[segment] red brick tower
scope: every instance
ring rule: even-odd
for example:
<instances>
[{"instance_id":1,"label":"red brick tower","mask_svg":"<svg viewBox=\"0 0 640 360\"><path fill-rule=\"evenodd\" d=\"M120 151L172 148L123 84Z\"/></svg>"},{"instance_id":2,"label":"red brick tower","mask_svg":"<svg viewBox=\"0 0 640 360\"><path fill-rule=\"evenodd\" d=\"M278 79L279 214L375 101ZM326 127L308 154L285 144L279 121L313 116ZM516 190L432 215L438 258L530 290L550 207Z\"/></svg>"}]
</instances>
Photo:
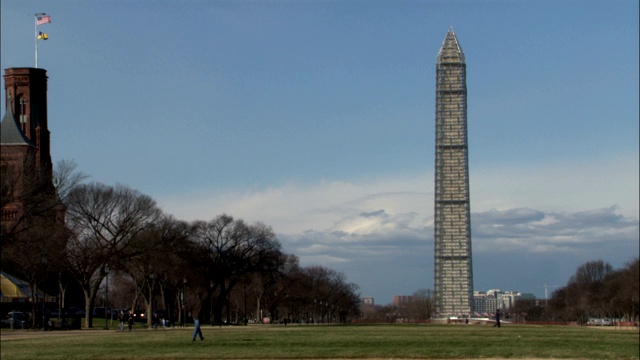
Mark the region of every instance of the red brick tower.
<instances>
[{"instance_id":1,"label":"red brick tower","mask_svg":"<svg viewBox=\"0 0 640 360\"><path fill-rule=\"evenodd\" d=\"M48 129L47 108L47 81L46 70L37 68L11 68L5 70L5 114L0 125L0 163L2 174L2 223L19 221L25 211L25 201L35 193L55 200L55 191L53 184L52 164L50 152L50 133Z\"/></svg>"}]
</instances>

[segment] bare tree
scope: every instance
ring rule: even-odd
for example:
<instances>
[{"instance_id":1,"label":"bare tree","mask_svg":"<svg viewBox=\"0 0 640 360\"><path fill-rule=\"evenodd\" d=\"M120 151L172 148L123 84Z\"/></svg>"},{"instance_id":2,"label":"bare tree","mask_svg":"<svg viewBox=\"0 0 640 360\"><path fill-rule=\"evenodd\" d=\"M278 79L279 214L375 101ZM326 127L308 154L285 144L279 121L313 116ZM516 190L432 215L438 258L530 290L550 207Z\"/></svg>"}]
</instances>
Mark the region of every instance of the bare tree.
<instances>
[{"instance_id":1,"label":"bare tree","mask_svg":"<svg viewBox=\"0 0 640 360\"><path fill-rule=\"evenodd\" d=\"M308 304L310 315L314 322L340 321L344 322L350 317L354 317L358 315L358 311L360 301L359 296L356 292L358 288L355 284L346 282L345 274L322 266L311 266L302 269L302 274L298 278L301 283L296 287L299 293L294 296L300 297L304 296L304 303Z\"/></svg>"},{"instance_id":2,"label":"bare tree","mask_svg":"<svg viewBox=\"0 0 640 360\"><path fill-rule=\"evenodd\" d=\"M580 266L569 280L566 286L554 292L547 311L548 316L557 320L586 322L589 317L614 317L619 318L624 317L633 318L637 308L638 300L638 282L639 264L637 258L621 270L614 270L610 264L600 260L588 262Z\"/></svg>"},{"instance_id":3,"label":"bare tree","mask_svg":"<svg viewBox=\"0 0 640 360\"><path fill-rule=\"evenodd\" d=\"M77 165L76 161L63 159L58 161L53 169L53 180L57 196L61 203L65 204L69 195L73 189L82 184L89 176L77 169ZM69 284L73 281L73 277L69 271L69 258L66 253L66 242L59 248L64 251L58 262L61 265L56 268L57 276L59 299L58 303L59 309L59 314L62 314L62 310L65 306L66 291ZM67 231L66 240L69 236ZM64 211L66 212L66 207Z\"/></svg>"},{"instance_id":4,"label":"bare tree","mask_svg":"<svg viewBox=\"0 0 640 360\"><path fill-rule=\"evenodd\" d=\"M626 285L622 290L620 296L624 298L624 312L628 314L629 320L637 323L639 315L638 311L640 308L640 261L637 257L628 263L624 270L624 282Z\"/></svg>"},{"instance_id":5,"label":"bare tree","mask_svg":"<svg viewBox=\"0 0 640 360\"><path fill-rule=\"evenodd\" d=\"M43 307L46 300L43 284L48 280L48 274L61 268L67 236L64 226L56 220L39 214L39 216L30 216L28 225L4 244L1 254L3 268L10 271L14 275L26 281L29 285L31 293L32 315L32 326L35 327L37 322L42 321L41 317L36 317L36 310L41 310L35 306L41 302Z\"/></svg>"},{"instance_id":6,"label":"bare tree","mask_svg":"<svg viewBox=\"0 0 640 360\"><path fill-rule=\"evenodd\" d=\"M89 176L86 174L77 170L77 165L75 161L62 159L58 162L53 170L54 182L58 198L64 203L66 203L68 197L72 190L83 183Z\"/></svg>"},{"instance_id":7,"label":"bare tree","mask_svg":"<svg viewBox=\"0 0 640 360\"><path fill-rule=\"evenodd\" d=\"M280 257L280 245L270 227L260 223L248 225L241 220L234 220L232 216L222 215L208 222L195 222L194 227L194 241L199 244L204 252L204 256L198 265L205 276L201 285L209 289L209 297L214 303L215 321L222 321L222 309L228 299L228 293L250 273L265 271L272 271L277 268L277 264ZM214 300L214 293L218 293ZM209 278L210 284L205 280Z\"/></svg>"},{"instance_id":8,"label":"bare tree","mask_svg":"<svg viewBox=\"0 0 640 360\"><path fill-rule=\"evenodd\" d=\"M46 298L42 296L45 289L49 290L48 280L55 280L48 273L58 273L64 270L66 257L64 252L68 234L63 223L64 207L57 196L48 168L36 168L32 156L27 156L21 165L2 163L2 202L3 212L1 249L3 269L29 282L31 290L32 316L33 326L42 319L35 316L36 302L45 302ZM60 178L64 181L78 175L74 168L67 169ZM4 218L5 207L15 209L13 216L8 219ZM65 164L60 164L59 169L66 169Z\"/></svg>"},{"instance_id":9,"label":"bare tree","mask_svg":"<svg viewBox=\"0 0 640 360\"><path fill-rule=\"evenodd\" d=\"M127 256L122 257L122 261L118 261L118 266L124 271L128 273L135 284L137 291L144 299L148 327L151 323L154 307L153 301L159 291L163 309L167 310L165 293L168 288L176 288L181 281L183 277L175 278L176 268L184 266L174 250L188 240L190 230L187 224L176 220L169 216L163 216L157 223L141 232L132 239Z\"/></svg>"},{"instance_id":10,"label":"bare tree","mask_svg":"<svg viewBox=\"0 0 640 360\"><path fill-rule=\"evenodd\" d=\"M408 314L411 319L421 321L427 320L431 318L434 312L433 299L433 292L429 289L421 289L414 292L413 296L412 301L408 306Z\"/></svg>"},{"instance_id":11,"label":"bare tree","mask_svg":"<svg viewBox=\"0 0 640 360\"><path fill-rule=\"evenodd\" d=\"M68 247L71 271L84 291L86 311L86 327L92 327L92 313L97 292L105 276L108 264L117 262L122 257L130 256L130 243L138 234L152 226L162 213L153 199L123 185L117 185L113 187L98 183L90 183L75 187L69 194L67 201L67 223L72 235Z\"/></svg>"},{"instance_id":12,"label":"bare tree","mask_svg":"<svg viewBox=\"0 0 640 360\"><path fill-rule=\"evenodd\" d=\"M570 282L583 283L581 284L587 283L603 281L607 275L613 272L613 268L611 264L606 263L602 260L597 260L595 261L590 261L580 266L570 280Z\"/></svg>"}]
</instances>

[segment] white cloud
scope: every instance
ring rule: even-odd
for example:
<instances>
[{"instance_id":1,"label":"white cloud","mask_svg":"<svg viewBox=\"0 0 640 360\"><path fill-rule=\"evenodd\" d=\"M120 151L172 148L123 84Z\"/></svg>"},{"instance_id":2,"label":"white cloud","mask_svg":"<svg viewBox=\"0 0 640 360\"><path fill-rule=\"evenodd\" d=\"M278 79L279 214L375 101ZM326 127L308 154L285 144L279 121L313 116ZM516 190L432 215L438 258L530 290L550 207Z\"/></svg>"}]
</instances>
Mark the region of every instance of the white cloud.
<instances>
[{"instance_id":1,"label":"white cloud","mask_svg":"<svg viewBox=\"0 0 640 360\"><path fill-rule=\"evenodd\" d=\"M603 245L618 242L624 244L631 249L638 240L638 219L628 218L616 213L616 207L605 208L573 213L546 213L525 209L514 209L503 211L492 210L472 216L474 248L479 251L535 253L553 252L562 252L583 253L591 246ZM515 217L510 214L530 214L534 216ZM505 218L509 223L505 225Z\"/></svg>"},{"instance_id":2,"label":"white cloud","mask_svg":"<svg viewBox=\"0 0 640 360\"><path fill-rule=\"evenodd\" d=\"M212 218L222 213L226 213L250 222L261 221L273 227L276 232L294 234L309 230L326 230L349 217L360 213L376 211L382 209L391 213L406 212L408 208L424 214L431 208L429 192L425 190L425 185L429 186L430 177L422 175L404 178L380 179L370 181L350 182L332 182L320 181L314 184L304 184L289 182L278 187L260 188L222 194L216 193L195 193L158 199L161 206L168 212L181 219L191 220Z\"/></svg>"},{"instance_id":3,"label":"white cloud","mask_svg":"<svg viewBox=\"0 0 640 360\"><path fill-rule=\"evenodd\" d=\"M293 248L288 251L303 256L312 248L316 257L323 252L328 253L338 245L343 253L363 253L361 249L352 250L367 244L369 256L379 245L386 254L392 254L394 246L408 246L407 241L433 241L433 174L427 173L412 176L337 182L320 181L312 184L290 182L277 187L257 188L235 193L201 193L160 200L166 210L186 220L207 219L226 213L249 222L260 221L269 225ZM474 251L524 251L539 252L576 250L576 244L598 243L610 239L637 239L638 187L637 161L631 160L622 165L623 157L579 166L502 169L472 173L472 235ZM344 255L334 258L343 260Z\"/></svg>"},{"instance_id":4,"label":"white cloud","mask_svg":"<svg viewBox=\"0 0 640 360\"><path fill-rule=\"evenodd\" d=\"M432 286L433 256L433 173L401 177L337 182L320 181L310 184L291 182L278 186L226 193L200 192L158 200L165 210L184 220L207 219L226 213L249 222L260 221L273 227L283 245L284 250L299 257L302 265L324 265L343 272L366 293L390 298L393 294L406 293ZM471 173L472 240L475 279L500 278L494 268L499 262L492 258L508 259L512 266L503 280L508 283L531 278L531 268L519 268L524 264L538 267L534 270L543 278L568 278L579 264L600 258L620 266L638 254L638 167L637 157L625 162L623 158L583 165L483 170ZM400 280L380 282L393 277ZM534 285L520 284L525 289Z\"/></svg>"},{"instance_id":5,"label":"white cloud","mask_svg":"<svg viewBox=\"0 0 640 360\"><path fill-rule=\"evenodd\" d=\"M471 203L473 211L482 211L493 208L500 210L526 207L546 211L580 211L616 205L625 216L639 217L639 160L638 153L607 158L593 159L586 163L558 164L551 158L549 165L529 166L525 164L506 167L471 169Z\"/></svg>"},{"instance_id":6,"label":"white cloud","mask_svg":"<svg viewBox=\"0 0 640 360\"><path fill-rule=\"evenodd\" d=\"M433 215L433 172L415 175L379 178L365 180L304 183L291 182L264 188L241 189L221 193L206 189L157 199L166 211L184 220L209 219L224 213L250 221L260 221L272 226L277 233L297 234L307 230L325 231L339 225L347 227L346 219L352 218L351 226L358 227L359 231L366 231L366 226L382 226L359 218L360 224L353 223L353 218L359 214L382 210L395 221L407 222L407 217L412 217L409 222L415 227L417 223L427 224ZM501 213L501 216L527 216L523 209L535 209L540 212L574 212L613 206L624 216L638 218L639 177L638 156L634 155L628 158L600 159L588 164L557 166L527 167L523 165L509 168L480 169L471 173L471 207L473 212L484 212L490 210L520 209L518 213ZM349 232L353 229L341 229Z\"/></svg>"}]
</instances>

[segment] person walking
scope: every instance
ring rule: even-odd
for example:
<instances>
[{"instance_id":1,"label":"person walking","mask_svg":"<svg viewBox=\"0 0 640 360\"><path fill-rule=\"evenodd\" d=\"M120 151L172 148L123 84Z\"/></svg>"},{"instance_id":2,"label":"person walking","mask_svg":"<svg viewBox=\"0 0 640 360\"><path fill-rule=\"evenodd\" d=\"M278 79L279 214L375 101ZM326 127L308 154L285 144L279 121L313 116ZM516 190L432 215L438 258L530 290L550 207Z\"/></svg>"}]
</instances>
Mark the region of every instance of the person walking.
<instances>
[{"instance_id":1,"label":"person walking","mask_svg":"<svg viewBox=\"0 0 640 360\"><path fill-rule=\"evenodd\" d=\"M192 340L195 341L197 336L199 335L201 341L205 340L204 339L201 329L200 324L202 308L202 301L198 296L193 300L195 300L191 310L191 315L194 321L194 330Z\"/></svg>"},{"instance_id":2,"label":"person walking","mask_svg":"<svg viewBox=\"0 0 640 360\"><path fill-rule=\"evenodd\" d=\"M133 310L129 310L128 319L128 325L129 331L131 331L134 323L134 315Z\"/></svg>"},{"instance_id":3,"label":"person walking","mask_svg":"<svg viewBox=\"0 0 640 360\"><path fill-rule=\"evenodd\" d=\"M124 331L125 326L126 316L123 309L120 309L118 316L119 326L120 324L120 330L121 332Z\"/></svg>"},{"instance_id":4,"label":"person walking","mask_svg":"<svg viewBox=\"0 0 640 360\"><path fill-rule=\"evenodd\" d=\"M154 330L157 330L159 323L159 317L157 312L154 312L152 320L152 326Z\"/></svg>"},{"instance_id":5,"label":"person walking","mask_svg":"<svg viewBox=\"0 0 640 360\"><path fill-rule=\"evenodd\" d=\"M207 290L203 287L194 286L191 290L186 292L185 297L186 303L188 307L189 312L194 323L194 329L192 337L192 341L195 341L198 336L202 342L204 338L201 328L201 322L204 318L203 299L207 299Z\"/></svg>"},{"instance_id":6,"label":"person walking","mask_svg":"<svg viewBox=\"0 0 640 360\"><path fill-rule=\"evenodd\" d=\"M499 309L496 309L495 317L496 323L492 326L495 327L497 326L499 329L501 325L500 322L500 313Z\"/></svg>"}]
</instances>

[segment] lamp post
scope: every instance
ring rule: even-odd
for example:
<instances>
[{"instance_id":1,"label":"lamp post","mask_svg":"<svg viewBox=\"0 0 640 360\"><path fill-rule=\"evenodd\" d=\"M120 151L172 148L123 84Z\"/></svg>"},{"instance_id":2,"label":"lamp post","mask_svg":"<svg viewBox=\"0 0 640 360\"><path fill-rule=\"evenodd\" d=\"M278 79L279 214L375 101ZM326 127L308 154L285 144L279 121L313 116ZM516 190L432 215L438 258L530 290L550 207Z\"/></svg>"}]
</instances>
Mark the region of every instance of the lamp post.
<instances>
[{"instance_id":1,"label":"lamp post","mask_svg":"<svg viewBox=\"0 0 640 360\"><path fill-rule=\"evenodd\" d=\"M42 303L42 309L41 307L42 313L42 329L46 331L45 312L45 307L46 295L43 290ZM46 278L46 270L48 262L47 255L45 254L43 255L42 256L41 260L43 267L45 276ZM38 296L37 289L36 290L36 297Z\"/></svg>"},{"instance_id":2,"label":"lamp post","mask_svg":"<svg viewBox=\"0 0 640 360\"><path fill-rule=\"evenodd\" d=\"M248 324L247 317L247 309L246 288L246 284L244 284L244 324L245 326Z\"/></svg>"},{"instance_id":3,"label":"lamp post","mask_svg":"<svg viewBox=\"0 0 640 360\"><path fill-rule=\"evenodd\" d=\"M108 318L107 314L110 313L109 307L108 296L108 292L109 278L108 280L109 272L109 266L110 265L106 264L104 270L104 271L106 275L105 294L105 325L104 329L109 331L108 322Z\"/></svg>"},{"instance_id":4,"label":"lamp post","mask_svg":"<svg viewBox=\"0 0 640 360\"><path fill-rule=\"evenodd\" d=\"M210 280L209 284L210 290L210 315L211 325L214 326L213 306L213 289L214 285L213 280Z\"/></svg>"},{"instance_id":5,"label":"lamp post","mask_svg":"<svg viewBox=\"0 0 640 360\"><path fill-rule=\"evenodd\" d=\"M631 320L635 328L637 324L636 320L637 314L636 309L637 311L637 308L635 304L636 300L635 296L632 296L631 308L632 308L632 316L630 320Z\"/></svg>"},{"instance_id":6,"label":"lamp post","mask_svg":"<svg viewBox=\"0 0 640 360\"><path fill-rule=\"evenodd\" d=\"M59 288L58 293L59 293L57 301L58 303L58 317L59 323L60 323L62 315L62 304L63 298L62 289L62 285L59 285ZM59 284L62 284L62 280L61 273L58 273L59 280Z\"/></svg>"},{"instance_id":7,"label":"lamp post","mask_svg":"<svg viewBox=\"0 0 640 360\"><path fill-rule=\"evenodd\" d=\"M146 321L151 321L149 329L153 328L157 329L156 317L154 316L155 314L154 293L154 284L155 274L151 273L152 274L149 274L149 309L147 309L148 319L151 319Z\"/></svg>"},{"instance_id":8,"label":"lamp post","mask_svg":"<svg viewBox=\"0 0 640 360\"><path fill-rule=\"evenodd\" d=\"M182 310L181 308L182 314L182 324L186 329L186 310L185 301L186 285L187 281L186 277L183 277L183 281L182 298Z\"/></svg>"}]
</instances>

